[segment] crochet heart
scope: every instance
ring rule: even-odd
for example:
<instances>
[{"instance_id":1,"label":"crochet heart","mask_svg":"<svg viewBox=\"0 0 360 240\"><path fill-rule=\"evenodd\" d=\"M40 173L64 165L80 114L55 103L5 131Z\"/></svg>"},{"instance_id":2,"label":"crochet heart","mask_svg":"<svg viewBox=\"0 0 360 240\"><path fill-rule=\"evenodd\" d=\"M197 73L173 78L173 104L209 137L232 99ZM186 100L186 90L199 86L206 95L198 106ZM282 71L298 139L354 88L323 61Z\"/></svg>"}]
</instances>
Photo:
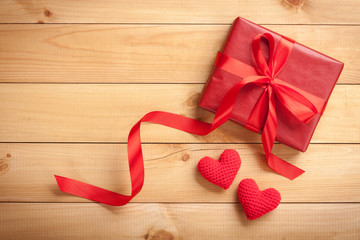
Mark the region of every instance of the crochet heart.
<instances>
[{"instance_id":1,"label":"crochet heart","mask_svg":"<svg viewBox=\"0 0 360 240\"><path fill-rule=\"evenodd\" d=\"M238 194L239 200L244 210L246 217L250 220L256 219L273 210L278 206L281 200L281 196L279 192L275 189L271 188L261 191L260 191L256 182L252 179L245 179L240 182L238 190Z\"/></svg>"},{"instance_id":2,"label":"crochet heart","mask_svg":"<svg viewBox=\"0 0 360 240\"><path fill-rule=\"evenodd\" d=\"M210 182L223 188L228 189L234 180L239 169L241 164L241 160L239 155L236 150L230 149L226 149L221 155L218 161L207 156L201 159L198 163L198 170L202 176Z\"/></svg>"}]
</instances>

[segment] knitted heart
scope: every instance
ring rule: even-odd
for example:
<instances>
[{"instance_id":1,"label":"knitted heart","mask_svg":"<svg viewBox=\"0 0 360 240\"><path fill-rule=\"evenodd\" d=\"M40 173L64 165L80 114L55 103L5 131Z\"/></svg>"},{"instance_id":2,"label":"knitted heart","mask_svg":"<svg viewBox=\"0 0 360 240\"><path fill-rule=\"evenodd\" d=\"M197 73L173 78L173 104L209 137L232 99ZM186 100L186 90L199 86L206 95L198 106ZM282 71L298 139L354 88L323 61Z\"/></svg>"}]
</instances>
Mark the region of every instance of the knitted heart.
<instances>
[{"instance_id":1,"label":"knitted heart","mask_svg":"<svg viewBox=\"0 0 360 240\"><path fill-rule=\"evenodd\" d=\"M226 149L221 155L218 161L207 156L201 159L198 163L198 170L202 176L210 182L223 188L228 189L234 180L239 169L241 164L241 160L239 155L236 150L230 149Z\"/></svg>"},{"instance_id":2,"label":"knitted heart","mask_svg":"<svg viewBox=\"0 0 360 240\"><path fill-rule=\"evenodd\" d=\"M247 218L250 220L256 219L273 210L278 206L281 200L281 196L279 192L275 189L271 188L261 191L259 189L257 183L252 179L245 179L240 182L238 190L238 194L239 200L242 205Z\"/></svg>"}]
</instances>

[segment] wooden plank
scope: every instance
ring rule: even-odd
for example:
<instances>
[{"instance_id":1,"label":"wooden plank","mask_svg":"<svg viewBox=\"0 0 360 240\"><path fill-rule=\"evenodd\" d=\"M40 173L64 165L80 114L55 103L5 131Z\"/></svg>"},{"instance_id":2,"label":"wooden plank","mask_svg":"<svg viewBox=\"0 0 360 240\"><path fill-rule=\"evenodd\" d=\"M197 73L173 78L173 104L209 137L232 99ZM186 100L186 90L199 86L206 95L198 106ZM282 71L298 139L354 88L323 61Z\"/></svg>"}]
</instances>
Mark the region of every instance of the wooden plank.
<instances>
[{"instance_id":1,"label":"wooden plank","mask_svg":"<svg viewBox=\"0 0 360 240\"><path fill-rule=\"evenodd\" d=\"M77 25L17 25L0 25L0 82L97 82L130 83L205 83L212 68L217 51L221 50L230 26L226 25L213 26L209 25ZM360 58L360 51L354 51L360 43L360 26L306 26L273 25L266 27L295 39L299 42L326 54L345 63L345 67L339 81L341 83L360 83L360 71L356 60Z\"/></svg>"},{"instance_id":2,"label":"wooden plank","mask_svg":"<svg viewBox=\"0 0 360 240\"><path fill-rule=\"evenodd\" d=\"M211 122L214 114L197 107L197 101L204 84L2 84L0 90L0 107L1 111L0 132L0 142L126 142L128 134L131 128L142 116L148 112L156 110L166 111ZM312 142L321 143L360 143L359 124L360 114L358 110L360 106L360 85L339 85L335 88L324 115L315 132ZM142 127L142 142L179 143L188 142L221 142L225 143L260 142L260 135L252 132L232 122L228 122L207 136L201 137L158 125L146 124Z\"/></svg>"},{"instance_id":3,"label":"wooden plank","mask_svg":"<svg viewBox=\"0 0 360 240\"><path fill-rule=\"evenodd\" d=\"M194 1L188 0L179 2L175 0L165 1L156 0L154 1L109 0L100 2L95 0L82 1L81 3L68 0L59 1L43 0L36 1L20 0L9 0L1 2L0 9L0 22L3 23L229 23L237 16L241 16L260 23L284 24L282 23L303 24L360 24L359 10L360 6L359 1L347 0L340 1L332 0L285 0L281 1L275 0L251 0L253 1L241 0L211 1L202 0Z\"/></svg>"},{"instance_id":4,"label":"wooden plank","mask_svg":"<svg viewBox=\"0 0 360 240\"><path fill-rule=\"evenodd\" d=\"M0 237L7 240L18 239L44 239L48 240L63 239L154 239L210 239L313 239L358 239L360 235L360 204L280 204L276 210L254 221L250 221L246 219L240 204L131 204L121 207L106 207L96 204L23 204L6 203L0 205L2 212L0 216Z\"/></svg>"},{"instance_id":5,"label":"wooden plank","mask_svg":"<svg viewBox=\"0 0 360 240\"><path fill-rule=\"evenodd\" d=\"M224 145L214 144L145 144L143 147L145 163L145 182L142 192L132 201L139 202L237 202L237 186L242 179L250 177L257 181L261 189L272 187L277 188L282 195L282 202L360 202L360 163L359 158L360 144L313 144L306 153L302 154L296 151L277 144L274 149L274 153L304 169L306 173L297 179L292 181L278 175L269 169L264 158L262 146L258 144L228 144ZM127 157L126 144L0 144L0 201L55 202L83 202L88 200L60 192L53 175L56 174L76 179L124 194L130 194L130 180ZM197 163L203 156L209 156L217 159L223 150L229 148L237 150L242 157L242 165L240 171L229 190L224 190L206 181L197 171Z\"/></svg>"}]
</instances>

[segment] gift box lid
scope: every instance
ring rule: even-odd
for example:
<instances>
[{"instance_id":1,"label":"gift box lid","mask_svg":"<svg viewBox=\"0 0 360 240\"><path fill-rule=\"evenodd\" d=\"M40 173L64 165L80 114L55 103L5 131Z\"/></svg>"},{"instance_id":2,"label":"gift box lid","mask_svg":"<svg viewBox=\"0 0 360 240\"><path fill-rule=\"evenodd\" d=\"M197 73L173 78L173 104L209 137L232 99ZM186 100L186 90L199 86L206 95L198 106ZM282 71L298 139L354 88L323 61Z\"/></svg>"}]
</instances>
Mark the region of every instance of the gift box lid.
<instances>
[{"instance_id":1,"label":"gift box lid","mask_svg":"<svg viewBox=\"0 0 360 240\"><path fill-rule=\"evenodd\" d=\"M324 100L325 106L343 68L343 63L300 44L295 42L289 57L284 67L277 77L295 87L303 90ZM270 33L274 37L276 44L281 40L281 35L249 21L239 17L234 22L232 28L222 52L229 57L236 59L251 66L256 67L252 52L251 45L255 36L260 33ZM284 144L301 151L306 151L312 136L322 114L316 114L310 122L304 123L300 121L288 111L285 107L280 104L276 104L277 122L277 131L276 140ZM221 101L227 92L238 82L243 78L232 74L217 67L215 67L203 90L202 96L199 102L199 106L213 112L217 111ZM242 125L245 125L254 106L262 93L263 89L257 86L250 85L245 87L239 94L230 119ZM268 57L266 49L266 44L262 45L264 57ZM263 125L252 130L260 133Z\"/></svg>"}]
</instances>

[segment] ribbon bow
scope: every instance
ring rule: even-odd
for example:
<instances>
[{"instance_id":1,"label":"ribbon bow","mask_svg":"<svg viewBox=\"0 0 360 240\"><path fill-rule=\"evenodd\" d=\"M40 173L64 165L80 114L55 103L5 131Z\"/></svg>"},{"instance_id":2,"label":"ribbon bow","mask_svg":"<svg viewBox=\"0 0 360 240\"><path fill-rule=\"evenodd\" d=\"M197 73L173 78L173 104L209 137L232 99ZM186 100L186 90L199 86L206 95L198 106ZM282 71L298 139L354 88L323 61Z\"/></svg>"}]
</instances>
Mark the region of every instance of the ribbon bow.
<instances>
[{"instance_id":1,"label":"ribbon bow","mask_svg":"<svg viewBox=\"0 0 360 240\"><path fill-rule=\"evenodd\" d=\"M290 179L294 179L304 171L282 160L271 153L272 147L274 143L276 134L277 123L275 107L275 97L291 112L301 121L306 122L310 120L318 111L312 103L317 101L321 107L321 100L314 96L290 85L276 77L283 67L291 51L293 43L283 38L280 41L275 51L275 42L271 34L266 33L261 35L256 36L253 42L253 52L258 67L257 71L252 67L237 60L229 57L223 54L219 53L216 65L224 70L236 75L244 78L230 89L222 100L213 120L211 124L172 113L156 111L147 113L133 126L129 133L127 149L132 191L130 196L120 194L79 181L61 176L55 175L56 180L61 191L102 203L115 206L125 205L131 200L141 191L144 180L144 166L140 135L140 127L142 122L149 122L159 124L197 135L207 135L227 121L230 117L239 91L247 84L256 84L264 89L263 93L256 104L245 127L251 128L262 121L261 115L268 108L266 120L262 135L262 139L268 164L274 170L280 174ZM262 54L260 47L260 39L263 37L268 40L270 48L270 59L268 65Z\"/></svg>"},{"instance_id":2,"label":"ribbon bow","mask_svg":"<svg viewBox=\"0 0 360 240\"><path fill-rule=\"evenodd\" d=\"M304 171L274 155L271 152L275 141L277 128L276 102L278 102L288 109L296 118L302 122L307 123L315 116L324 105L324 101L277 78L278 75L283 68L291 52L294 42L288 39L282 37L275 49L275 41L272 35L268 33L256 35L253 41L252 46L252 51L257 66L257 70L248 65L235 59L220 53L218 55L216 66L237 76L244 78L229 90L235 97L246 84L254 84L265 89L255 105L245 126L251 130L256 130L256 126L260 126L263 121L264 112L266 114L264 127L262 131L262 141L266 157L269 167L278 173L292 180L303 173ZM269 61L267 62L261 51L260 42L262 38L266 39L269 44ZM318 107L317 109L312 102L314 102Z\"/></svg>"}]
</instances>

